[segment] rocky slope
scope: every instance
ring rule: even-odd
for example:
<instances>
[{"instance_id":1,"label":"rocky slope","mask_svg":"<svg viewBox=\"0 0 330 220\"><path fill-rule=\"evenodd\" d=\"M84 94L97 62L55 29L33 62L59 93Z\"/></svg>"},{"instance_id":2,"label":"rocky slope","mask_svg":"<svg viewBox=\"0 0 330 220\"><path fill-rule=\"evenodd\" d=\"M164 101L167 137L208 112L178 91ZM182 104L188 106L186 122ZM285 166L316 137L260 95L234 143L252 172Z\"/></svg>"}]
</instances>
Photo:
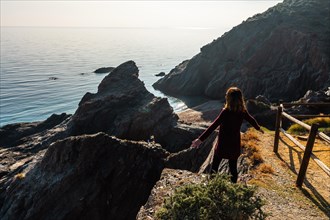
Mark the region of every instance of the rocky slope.
<instances>
[{"instance_id":1,"label":"rocky slope","mask_svg":"<svg viewBox=\"0 0 330 220\"><path fill-rule=\"evenodd\" d=\"M71 137L56 142L50 146L40 162L27 173L22 173L15 178L6 190L5 199L0 212L1 219L134 219L139 209L146 201L152 188L161 175L167 153L159 147L150 145L144 142L140 143L122 140L101 133L93 135L87 135Z\"/></svg>"},{"instance_id":2,"label":"rocky slope","mask_svg":"<svg viewBox=\"0 0 330 220\"><path fill-rule=\"evenodd\" d=\"M65 114L52 116L44 122L11 124L0 128L0 219L134 219L139 209L146 201L153 186L159 178L164 167L180 168L184 163L187 170L194 170L203 163L209 153L204 149L193 149L182 151L189 153L179 157L168 152L177 152L190 147L191 141L203 131L204 127L179 122L177 116L173 111L166 99L156 97L147 91L143 84L138 78L138 69L133 61L129 61L119 66L106 76L100 84L96 94L87 93L82 99L76 112L71 116ZM190 158L195 155L199 157Z\"/></svg>"},{"instance_id":3,"label":"rocky slope","mask_svg":"<svg viewBox=\"0 0 330 220\"><path fill-rule=\"evenodd\" d=\"M330 84L330 40L330 5L328 0L286 0L263 13L253 16L209 44L201 48L201 52L189 60L183 62L176 67L168 74L154 84L155 88L173 96L189 95L187 96L202 95L212 98L223 99L225 92L229 86L237 86L241 88L247 98L254 98L261 93L271 101L276 102L280 99L287 101L296 100L304 95L307 90L318 90L323 89Z\"/></svg>"}]
</instances>

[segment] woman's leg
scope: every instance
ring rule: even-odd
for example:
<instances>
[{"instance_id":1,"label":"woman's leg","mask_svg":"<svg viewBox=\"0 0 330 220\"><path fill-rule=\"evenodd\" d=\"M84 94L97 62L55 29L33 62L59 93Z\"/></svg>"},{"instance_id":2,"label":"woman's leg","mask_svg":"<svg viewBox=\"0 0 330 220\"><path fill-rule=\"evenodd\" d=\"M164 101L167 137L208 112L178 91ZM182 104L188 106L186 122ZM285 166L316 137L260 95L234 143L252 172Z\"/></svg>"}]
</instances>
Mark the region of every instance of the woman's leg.
<instances>
[{"instance_id":1,"label":"woman's leg","mask_svg":"<svg viewBox=\"0 0 330 220\"><path fill-rule=\"evenodd\" d=\"M217 173L218 171L219 165L222 159L215 151L213 158L212 164L212 168L211 173Z\"/></svg>"},{"instance_id":2,"label":"woman's leg","mask_svg":"<svg viewBox=\"0 0 330 220\"><path fill-rule=\"evenodd\" d=\"M229 168L231 175L232 175L231 180L233 183L236 183L238 178L237 165L237 159L229 159Z\"/></svg>"}]
</instances>

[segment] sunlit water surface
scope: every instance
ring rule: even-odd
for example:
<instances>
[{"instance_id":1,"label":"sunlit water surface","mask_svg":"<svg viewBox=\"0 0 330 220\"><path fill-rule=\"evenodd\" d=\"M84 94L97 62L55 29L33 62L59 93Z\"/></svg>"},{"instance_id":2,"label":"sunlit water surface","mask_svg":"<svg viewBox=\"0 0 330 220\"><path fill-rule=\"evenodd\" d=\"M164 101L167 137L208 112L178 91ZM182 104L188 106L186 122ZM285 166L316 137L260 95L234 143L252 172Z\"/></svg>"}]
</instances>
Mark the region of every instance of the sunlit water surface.
<instances>
[{"instance_id":1,"label":"sunlit water surface","mask_svg":"<svg viewBox=\"0 0 330 220\"><path fill-rule=\"evenodd\" d=\"M167 73L173 68L184 60L191 58L198 53L202 46L221 36L227 30L211 29L157 29L83 28L19 28L7 27L1 29L1 67L0 90L0 126L18 122L28 122L44 120L54 113L74 113L80 100L86 92L96 93L98 85L106 74L96 74L92 72L97 68L110 66L115 67L129 60L134 60L139 68L139 78L144 82L147 89L157 96L165 97L162 93L153 89L152 84L159 79L154 75L163 72ZM184 104L178 99L168 97L171 105L177 111L183 108Z\"/></svg>"}]
</instances>

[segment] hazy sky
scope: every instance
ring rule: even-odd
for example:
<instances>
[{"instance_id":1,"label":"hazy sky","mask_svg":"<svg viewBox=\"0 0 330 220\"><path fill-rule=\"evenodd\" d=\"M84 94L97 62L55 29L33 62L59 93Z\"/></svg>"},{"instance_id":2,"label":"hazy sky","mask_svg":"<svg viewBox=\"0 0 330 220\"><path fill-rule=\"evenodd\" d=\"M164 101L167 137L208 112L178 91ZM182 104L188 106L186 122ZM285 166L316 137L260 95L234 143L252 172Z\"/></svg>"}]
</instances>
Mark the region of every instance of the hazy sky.
<instances>
[{"instance_id":1,"label":"hazy sky","mask_svg":"<svg viewBox=\"0 0 330 220\"><path fill-rule=\"evenodd\" d=\"M260 13L282 1L276 0L255 1L251 0L241 1L140 1L58 1L33 1L1 0L1 26L66 26L89 27L185 27L208 28L214 28L231 27L239 24L243 21L257 13Z\"/></svg>"}]
</instances>

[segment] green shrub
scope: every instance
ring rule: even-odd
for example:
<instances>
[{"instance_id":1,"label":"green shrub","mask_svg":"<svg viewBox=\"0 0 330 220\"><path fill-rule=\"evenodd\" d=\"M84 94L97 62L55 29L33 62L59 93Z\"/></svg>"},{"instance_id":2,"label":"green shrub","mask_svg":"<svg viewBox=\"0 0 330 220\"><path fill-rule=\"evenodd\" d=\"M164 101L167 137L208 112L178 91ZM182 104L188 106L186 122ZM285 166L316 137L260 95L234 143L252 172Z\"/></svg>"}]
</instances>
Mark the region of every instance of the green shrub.
<instances>
[{"instance_id":1,"label":"green shrub","mask_svg":"<svg viewBox=\"0 0 330 220\"><path fill-rule=\"evenodd\" d=\"M328 133L330 130L330 118L323 118L320 117L311 119L303 120L303 122L309 125L310 125L314 123L318 123L319 125L319 131L322 131ZM308 133L308 130L305 128L297 124L293 124L288 128L288 132L291 133L295 134Z\"/></svg>"},{"instance_id":2,"label":"green shrub","mask_svg":"<svg viewBox=\"0 0 330 220\"><path fill-rule=\"evenodd\" d=\"M261 209L263 202L260 198L254 195L255 191L255 187L250 187L240 184L232 184L227 175L215 175L208 183L204 183L184 186L177 189L173 195L165 200L164 206L156 212L156 219L169 220L206 220L213 219L211 220L226 219L265 219L266 215Z\"/></svg>"}]
</instances>

